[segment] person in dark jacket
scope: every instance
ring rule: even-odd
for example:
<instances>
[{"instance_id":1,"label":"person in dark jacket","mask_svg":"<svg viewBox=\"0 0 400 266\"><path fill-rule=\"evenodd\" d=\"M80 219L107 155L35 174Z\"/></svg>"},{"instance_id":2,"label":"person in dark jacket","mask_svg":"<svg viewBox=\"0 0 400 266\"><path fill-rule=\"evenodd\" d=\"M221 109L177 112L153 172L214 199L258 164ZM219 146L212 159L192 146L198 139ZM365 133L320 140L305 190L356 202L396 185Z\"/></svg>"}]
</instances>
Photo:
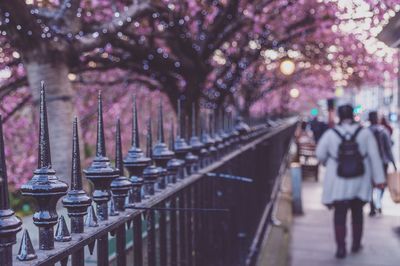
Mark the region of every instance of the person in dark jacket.
<instances>
[{"instance_id":1,"label":"person in dark jacket","mask_svg":"<svg viewBox=\"0 0 400 266\"><path fill-rule=\"evenodd\" d=\"M325 123L317 119L319 118L315 117L309 122L311 130L313 133L315 143L317 143L323 134L328 128L328 125Z\"/></svg>"},{"instance_id":2,"label":"person in dark jacket","mask_svg":"<svg viewBox=\"0 0 400 266\"><path fill-rule=\"evenodd\" d=\"M392 142L390 134L386 128L382 125L378 123L378 114L375 110L369 113L370 129L374 135L378 145L379 151L385 173L385 177L387 175L387 171L389 163L393 163L395 167L394 158L392 151ZM378 210L379 213L383 212L381 208L376 208L373 198L370 203L370 216L374 216ZM377 200L381 200L384 192L384 188L380 188L379 199Z\"/></svg>"}]
</instances>

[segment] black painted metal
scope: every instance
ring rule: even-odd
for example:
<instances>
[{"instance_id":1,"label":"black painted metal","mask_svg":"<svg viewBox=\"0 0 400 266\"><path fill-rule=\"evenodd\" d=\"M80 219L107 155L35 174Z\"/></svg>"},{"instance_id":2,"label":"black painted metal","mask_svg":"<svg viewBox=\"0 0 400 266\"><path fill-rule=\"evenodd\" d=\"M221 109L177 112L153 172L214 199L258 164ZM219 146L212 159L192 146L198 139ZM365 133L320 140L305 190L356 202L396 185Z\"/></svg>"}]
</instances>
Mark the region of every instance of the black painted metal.
<instances>
[{"instance_id":1,"label":"black painted metal","mask_svg":"<svg viewBox=\"0 0 400 266\"><path fill-rule=\"evenodd\" d=\"M199 161L195 162L193 171L195 172L196 171L203 165L202 160L203 162L204 151L203 153L201 152L204 147L204 145L200 140L200 139L197 134L197 119L196 108L195 104L192 104L192 117L191 121L192 129L191 128L192 135L189 143L192 148L191 150L194 155L197 156L198 160Z\"/></svg>"},{"instance_id":2,"label":"black painted metal","mask_svg":"<svg viewBox=\"0 0 400 266\"><path fill-rule=\"evenodd\" d=\"M99 92L98 97L98 106L97 129L96 155L92 162L92 164L86 169L84 171L86 178L92 182L94 186L93 199L96 203L97 215L99 219L103 221L108 219L108 202L111 197L110 189L111 183L114 179L118 177L119 173L116 169L112 167L109 159L106 155L106 149L103 124L103 120L102 101L101 92Z\"/></svg>"},{"instance_id":3,"label":"black painted metal","mask_svg":"<svg viewBox=\"0 0 400 266\"><path fill-rule=\"evenodd\" d=\"M41 265L68 264L70 256L72 265L84 265L84 248L88 245L90 254L97 245L97 265L109 265L109 234L116 237L116 264L125 266L128 260L126 234L132 225L133 232L133 255L134 265L163 265L229 266L253 265L260 240L265 233L273 204L277 177L294 131L294 122L282 123L271 129L261 126L249 128L240 118L234 126L231 113L215 112L210 114L207 131L203 120L193 105L190 146L182 135L183 114L179 103L177 139L173 136L173 125L171 124L171 145L169 149L165 143L162 106L159 106L157 144L152 148L151 119L148 123L146 155L140 150L136 103L134 99L132 125L132 145L122 164L122 156L119 120L117 124L115 168L111 167L110 161L106 156L102 114L101 94L99 100L96 156L85 174L94 184L93 198L98 208L99 221L88 197L83 189L80 163L77 119L74 119L71 188L63 202L71 219L71 236L64 219L60 218L55 238L59 241L54 244L56 249L51 251L39 250L35 254L28 233L24 232L18 259L17 265L25 265L25 260L31 260L30 264ZM66 185L58 181L52 168L49 150L46 107L44 93L42 88L40 131L39 166L31 183L39 176L49 183L45 190L46 202L38 202L42 211L50 211L51 216L41 231L41 244L50 248L54 238L53 227L56 223L55 203L67 190ZM3 195L4 183L0 182L0 222L3 217L3 208L9 208ZM11 265L10 256L3 247L0 259L1 265ZM111 188L116 207L108 212L107 205L110 201ZM147 229L147 240L143 242L142 229ZM123 165L129 172L129 179L123 176ZM142 187L144 182L146 199L142 201ZM6 171L0 167L0 177ZM142 216L147 224L142 228ZM153 189L158 181L158 190ZM6 238L0 238L1 245ZM3 231L0 223L0 236Z\"/></svg>"},{"instance_id":4,"label":"black painted metal","mask_svg":"<svg viewBox=\"0 0 400 266\"><path fill-rule=\"evenodd\" d=\"M23 233L19 250L17 257L18 260L21 261L28 261L33 260L37 258L37 256L33 247L28 231L25 229Z\"/></svg>"},{"instance_id":5,"label":"black painted metal","mask_svg":"<svg viewBox=\"0 0 400 266\"><path fill-rule=\"evenodd\" d=\"M117 264L119 266L124 266L127 264L126 249L126 231L125 224L123 224L119 226L116 233L116 250L117 260L116 258Z\"/></svg>"},{"instance_id":6,"label":"black painted metal","mask_svg":"<svg viewBox=\"0 0 400 266\"><path fill-rule=\"evenodd\" d=\"M124 176L124 170L122 157L122 153L121 134L120 120L118 117L116 127L115 155L115 168L117 169L119 176L112 181L111 185L111 189L115 205L116 211L125 211L125 199L128 193L132 186L132 182L128 178Z\"/></svg>"},{"instance_id":7,"label":"black painted metal","mask_svg":"<svg viewBox=\"0 0 400 266\"><path fill-rule=\"evenodd\" d=\"M34 177L25 184L21 186L22 195L31 197L35 199L37 206L37 210L33 217L33 222L39 229L39 249L44 250L54 249L54 225L57 225L58 217L56 210L56 205L59 199L66 194L68 186L57 178L55 170L52 168L50 150L49 131L48 129L47 114L44 83L41 83L40 100L40 112L39 135L38 167L34 172Z\"/></svg>"},{"instance_id":8,"label":"black painted metal","mask_svg":"<svg viewBox=\"0 0 400 266\"><path fill-rule=\"evenodd\" d=\"M83 189L82 182L80 155L79 141L78 126L77 118L75 116L73 124L72 158L71 179L71 186L70 190L67 195L62 201L63 205L68 211L68 215L71 220L71 233L79 234L84 232L84 217L87 213L87 209L91 204L92 200L86 193Z\"/></svg>"},{"instance_id":9,"label":"black painted metal","mask_svg":"<svg viewBox=\"0 0 400 266\"><path fill-rule=\"evenodd\" d=\"M152 158L157 166L161 168L160 171L161 171L158 186L159 189L165 189L168 182L169 182L168 178L168 174L167 167L169 161L174 158L174 152L170 150L165 142L164 134L163 111L162 102L160 102L159 107L158 121L157 142L153 149Z\"/></svg>"},{"instance_id":10,"label":"black painted metal","mask_svg":"<svg viewBox=\"0 0 400 266\"><path fill-rule=\"evenodd\" d=\"M134 98L133 101L132 127L132 134L131 147L128 152L128 153L123 162L129 173L130 177L129 179L132 183L132 191L131 189L132 198L129 203L126 207L128 208L133 207L135 203L139 203L142 199L141 190L144 182L142 177L143 171L151 162L151 158L145 156L143 152L140 148L139 130L138 123L137 111L136 98Z\"/></svg>"},{"instance_id":11,"label":"black painted metal","mask_svg":"<svg viewBox=\"0 0 400 266\"><path fill-rule=\"evenodd\" d=\"M156 182L160 177L162 172L160 168L155 165L153 159L150 164L143 171L143 176L145 191L145 198L149 198L155 194L155 186ZM148 158L152 158L152 131L151 120L149 117L148 121L147 130L147 142L146 155Z\"/></svg>"},{"instance_id":12,"label":"black painted metal","mask_svg":"<svg viewBox=\"0 0 400 266\"><path fill-rule=\"evenodd\" d=\"M22 222L19 218L15 216L14 211L10 209L8 185L8 180L6 167L5 154L4 140L3 133L3 125L2 118L0 115L0 264L5 266L12 265L12 247L16 242L16 235L21 229Z\"/></svg>"},{"instance_id":13,"label":"black painted metal","mask_svg":"<svg viewBox=\"0 0 400 266\"><path fill-rule=\"evenodd\" d=\"M188 145L182 133L183 116L181 108L181 102L182 101L178 100L177 107L178 124L177 133L174 145L174 150L177 157L179 159L184 161L185 165L184 172L185 170L184 176L189 175L188 168L190 172L191 164L186 160L188 159L192 159L190 153L191 147ZM189 156L189 158L186 157Z\"/></svg>"},{"instance_id":14,"label":"black painted metal","mask_svg":"<svg viewBox=\"0 0 400 266\"><path fill-rule=\"evenodd\" d=\"M183 179L184 172L183 170L185 162L182 160L174 157L167 162L167 169L169 173L169 183L176 183L178 179ZM175 144L174 135L174 130L173 123L171 123L170 138L170 149L174 151L174 142Z\"/></svg>"},{"instance_id":15,"label":"black painted metal","mask_svg":"<svg viewBox=\"0 0 400 266\"><path fill-rule=\"evenodd\" d=\"M133 229L134 249L134 265L143 265L143 250L142 246L143 241L142 236L142 216L141 214L136 216L133 220Z\"/></svg>"}]
</instances>

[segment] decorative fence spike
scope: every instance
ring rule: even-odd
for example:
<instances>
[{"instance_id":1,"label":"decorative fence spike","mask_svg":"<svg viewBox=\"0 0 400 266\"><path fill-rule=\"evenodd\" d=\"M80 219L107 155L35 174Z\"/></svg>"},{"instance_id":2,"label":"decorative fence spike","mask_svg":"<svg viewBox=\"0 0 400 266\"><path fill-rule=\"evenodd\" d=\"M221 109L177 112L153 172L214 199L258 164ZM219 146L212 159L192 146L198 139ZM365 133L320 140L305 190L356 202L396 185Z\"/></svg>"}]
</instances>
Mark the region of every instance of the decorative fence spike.
<instances>
[{"instance_id":1,"label":"decorative fence spike","mask_svg":"<svg viewBox=\"0 0 400 266\"><path fill-rule=\"evenodd\" d=\"M183 171L184 161L174 157L175 158L170 159L167 164L167 168L169 175L170 178L169 182L174 183L176 183L177 179L182 179L183 177ZM174 141L175 143L174 136L174 126L172 122L171 121L170 134L170 148L173 152L174 148Z\"/></svg>"},{"instance_id":2,"label":"decorative fence spike","mask_svg":"<svg viewBox=\"0 0 400 266\"><path fill-rule=\"evenodd\" d=\"M28 231L25 229L23 233L19 250L17 257L18 260L23 261L28 261L33 260L37 258L37 256L33 247Z\"/></svg>"},{"instance_id":3,"label":"decorative fence spike","mask_svg":"<svg viewBox=\"0 0 400 266\"><path fill-rule=\"evenodd\" d=\"M57 225L58 217L56 210L56 206L59 199L67 193L68 185L57 178L55 170L52 169L51 160L49 135L47 117L47 113L45 93L44 82L41 83L40 102L39 142L39 152L38 167L34 172L34 176L25 184L21 186L22 195L32 197L36 200L37 206L37 210L33 217L34 224L39 227L39 248L43 250L49 250L54 248L54 225Z\"/></svg>"},{"instance_id":4,"label":"decorative fence spike","mask_svg":"<svg viewBox=\"0 0 400 266\"><path fill-rule=\"evenodd\" d=\"M99 91L98 102L97 134L96 155L92 163L88 168L84 170L87 179L88 179L92 182L94 186L93 199L96 203L97 215L100 220L108 220L108 208L107 203L111 197L110 190L111 182L120 175L117 170L111 166L110 159L106 157L106 153L103 122L102 101L101 93Z\"/></svg>"},{"instance_id":5,"label":"decorative fence spike","mask_svg":"<svg viewBox=\"0 0 400 266\"><path fill-rule=\"evenodd\" d=\"M68 215L71 220L71 233L84 233L84 217L87 213L87 209L91 204L92 200L82 188L82 180L81 167L80 156L78 126L78 122L75 116L73 124L72 166L71 173L71 188L66 197L62 201L63 205L68 211Z\"/></svg>"},{"instance_id":6,"label":"decorative fence spike","mask_svg":"<svg viewBox=\"0 0 400 266\"><path fill-rule=\"evenodd\" d=\"M197 169L201 163L202 159L201 149L205 146L204 145L200 140L201 139L197 136L197 132L196 107L194 103L192 105L192 117L191 121L192 127L192 134L190 139L190 143L192 153L197 157L192 168L196 168L192 170L197 170Z\"/></svg>"},{"instance_id":7,"label":"decorative fence spike","mask_svg":"<svg viewBox=\"0 0 400 266\"><path fill-rule=\"evenodd\" d=\"M217 108L215 111L214 109L214 138L216 147L218 151L218 157L222 155L225 147L223 143L223 140L220 134L220 127L221 129L220 120L220 116Z\"/></svg>"},{"instance_id":8,"label":"decorative fence spike","mask_svg":"<svg viewBox=\"0 0 400 266\"><path fill-rule=\"evenodd\" d=\"M88 245L88 247L90 255L93 255L95 245L96 241L92 241L94 242L90 242Z\"/></svg>"},{"instance_id":9,"label":"decorative fence spike","mask_svg":"<svg viewBox=\"0 0 400 266\"><path fill-rule=\"evenodd\" d=\"M161 173L159 168L155 166L153 162L143 170L143 175L145 190L145 197L149 198L147 197L154 195L155 191L154 188L155 183L160 176ZM149 117L147 125L147 136L146 155L147 157L152 158L152 133L151 120Z\"/></svg>"},{"instance_id":10,"label":"decorative fence spike","mask_svg":"<svg viewBox=\"0 0 400 266\"><path fill-rule=\"evenodd\" d=\"M216 147L217 144L215 139L214 136L214 125L213 121L214 117L212 112L210 112L208 118L209 118L208 120L209 144L210 142L209 151L211 159L212 160L216 160L217 158L218 151Z\"/></svg>"},{"instance_id":11,"label":"decorative fence spike","mask_svg":"<svg viewBox=\"0 0 400 266\"><path fill-rule=\"evenodd\" d=\"M222 139L225 149L227 149L229 145L229 136L226 131L225 120L226 114L225 116L225 112L222 107L220 111L220 135ZM226 153L226 150L225 151Z\"/></svg>"},{"instance_id":12,"label":"decorative fence spike","mask_svg":"<svg viewBox=\"0 0 400 266\"><path fill-rule=\"evenodd\" d=\"M204 117L203 115L199 115L200 123L200 134L199 138L203 146L200 151L201 165L201 167L205 167L206 166L210 163L210 159L209 157L210 155L208 149L210 145L209 140L209 136L206 130L205 129Z\"/></svg>"},{"instance_id":13,"label":"decorative fence spike","mask_svg":"<svg viewBox=\"0 0 400 266\"><path fill-rule=\"evenodd\" d=\"M155 162L158 167L160 167L160 179L158 184L160 189L166 188L168 173L166 169L168 161L174 157L174 152L170 150L165 142L164 133L163 114L163 110L162 103L160 100L158 118L158 123L157 142L153 149L153 156L152 158Z\"/></svg>"},{"instance_id":14,"label":"decorative fence spike","mask_svg":"<svg viewBox=\"0 0 400 266\"><path fill-rule=\"evenodd\" d=\"M176 156L180 159L185 161L185 156L186 158L187 153L189 153L191 148L187 143L185 139L182 135L182 119L181 102L182 101L178 100L178 108L177 112L178 123L177 134L174 145L174 149Z\"/></svg>"},{"instance_id":15,"label":"decorative fence spike","mask_svg":"<svg viewBox=\"0 0 400 266\"><path fill-rule=\"evenodd\" d=\"M9 199L8 180L5 157L5 151L4 142L2 121L2 117L0 115L0 248L1 258L6 265L11 265L12 259L12 247L16 242L16 235L21 229L22 221L16 216L14 212L10 207Z\"/></svg>"},{"instance_id":16,"label":"decorative fence spike","mask_svg":"<svg viewBox=\"0 0 400 266\"><path fill-rule=\"evenodd\" d=\"M119 214L119 213L116 209L114 198L114 197L113 195L108 203L108 210L109 216L118 216Z\"/></svg>"},{"instance_id":17,"label":"decorative fence spike","mask_svg":"<svg viewBox=\"0 0 400 266\"><path fill-rule=\"evenodd\" d=\"M113 197L113 204L115 204L115 212L121 211L125 211L125 198L127 197L128 193L132 186L131 182L128 178L124 176L124 169L122 157L121 129L120 128L120 118L117 119L116 130L115 155L115 167L118 171L119 176L112 181L111 186L112 193Z\"/></svg>"},{"instance_id":18,"label":"decorative fence spike","mask_svg":"<svg viewBox=\"0 0 400 266\"><path fill-rule=\"evenodd\" d=\"M139 137L139 131L137 117L137 111L136 100L134 97L133 102L132 130L132 147L129 149L128 153L123 162L128 171L130 176L129 178L132 183L132 190L131 188L132 198L133 202L130 202L125 208L131 208L135 202L140 202L142 197L141 194L141 190L144 182L142 177L143 171L151 162L151 158L146 157L143 152L140 148Z\"/></svg>"},{"instance_id":19,"label":"decorative fence spike","mask_svg":"<svg viewBox=\"0 0 400 266\"><path fill-rule=\"evenodd\" d=\"M66 242L71 241L71 236L69 232L68 228L63 215L61 215L59 219L56 231L55 237L55 241L60 242Z\"/></svg>"},{"instance_id":20,"label":"decorative fence spike","mask_svg":"<svg viewBox=\"0 0 400 266\"><path fill-rule=\"evenodd\" d=\"M91 205L88 207L87 214L85 221L85 226L90 227L98 227L98 221L96 213L92 205Z\"/></svg>"}]
</instances>

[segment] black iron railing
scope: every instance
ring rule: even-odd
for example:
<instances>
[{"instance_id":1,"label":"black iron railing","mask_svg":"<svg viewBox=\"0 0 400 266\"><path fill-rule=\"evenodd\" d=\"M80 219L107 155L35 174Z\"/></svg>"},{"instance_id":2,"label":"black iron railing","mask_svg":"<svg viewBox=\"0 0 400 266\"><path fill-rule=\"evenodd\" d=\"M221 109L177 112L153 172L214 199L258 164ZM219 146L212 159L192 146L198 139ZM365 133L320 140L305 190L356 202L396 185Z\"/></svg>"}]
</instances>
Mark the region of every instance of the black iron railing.
<instances>
[{"instance_id":1,"label":"black iron railing","mask_svg":"<svg viewBox=\"0 0 400 266\"><path fill-rule=\"evenodd\" d=\"M22 194L33 197L37 204L37 210L32 220L39 229L39 246L32 246L28 231L24 231L18 254L12 254L12 247L16 242L16 235L23 225L9 208L7 181L5 167L3 138L1 133L0 150L1 178L0 217L0 265L53 265L57 263L64 265L84 265L88 254L95 253L96 265L182 265L210 266L215 265L253 265L259 246L271 219L281 171L285 164L287 151L294 132L295 120L284 120L272 126L261 125L250 128L240 120L234 124L229 114L211 115L207 127L202 119L199 124L193 107L192 134L188 144L182 133L182 123L178 123L177 138L171 125L171 145L165 144L162 105L159 106L157 144L153 147L151 131L152 123L148 121L147 147L146 154L140 149L137 118L136 101L133 109L132 146L124 160L121 152L120 125L117 121L115 165L111 165L106 153L103 127L101 97L99 93L98 120L96 154L91 166L83 171L86 178L93 182L94 188L91 198L82 188L82 178L80 162L77 118L73 124L72 178L70 188L58 179L51 165L45 95L42 85L40 111L39 163L31 180L21 188ZM63 206L68 210L68 217L58 217L56 210L57 201L62 198ZM180 107L178 102L178 120L182 121ZM129 178L124 175L124 167L129 171ZM109 250L115 250L115 256L110 256ZM201 133L197 137L198 123Z\"/></svg>"}]
</instances>

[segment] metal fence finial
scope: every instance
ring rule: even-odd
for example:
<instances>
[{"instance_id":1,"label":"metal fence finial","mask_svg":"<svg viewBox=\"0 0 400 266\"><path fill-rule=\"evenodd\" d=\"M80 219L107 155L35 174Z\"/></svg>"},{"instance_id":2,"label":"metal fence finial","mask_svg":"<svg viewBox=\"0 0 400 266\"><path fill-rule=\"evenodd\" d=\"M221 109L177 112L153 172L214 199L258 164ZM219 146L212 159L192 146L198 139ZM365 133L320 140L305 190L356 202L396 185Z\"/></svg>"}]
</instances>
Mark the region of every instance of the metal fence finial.
<instances>
[{"instance_id":1,"label":"metal fence finial","mask_svg":"<svg viewBox=\"0 0 400 266\"><path fill-rule=\"evenodd\" d=\"M12 247L16 242L16 235L21 229L22 221L15 215L14 211L10 208L8 184L8 180L6 167L4 142L2 121L2 117L0 115L0 248L1 258L4 262L7 265L12 262Z\"/></svg>"},{"instance_id":2,"label":"metal fence finial","mask_svg":"<svg viewBox=\"0 0 400 266\"><path fill-rule=\"evenodd\" d=\"M86 169L84 171L86 178L92 182L94 186L93 199L96 203L97 213L99 219L104 221L108 219L108 209L107 202L111 199L110 187L113 180L119 176L118 172L115 168L111 166L110 159L106 156L106 152L104 134L103 118L102 107L102 101L101 94L99 91L98 104L97 133L96 155L93 160L90 166Z\"/></svg>"},{"instance_id":3,"label":"metal fence finial","mask_svg":"<svg viewBox=\"0 0 400 266\"><path fill-rule=\"evenodd\" d=\"M119 176L113 180L111 184L111 188L113 195L115 206L116 211L125 211L125 199L128 194L128 191L132 188L132 184L127 177L124 176L124 172L122 156L122 150L121 131L120 120L118 117L116 125L115 153L115 168L117 169Z\"/></svg>"},{"instance_id":4,"label":"metal fence finial","mask_svg":"<svg viewBox=\"0 0 400 266\"><path fill-rule=\"evenodd\" d=\"M25 229L23 233L19 250L17 257L18 260L23 261L28 261L33 260L37 258L37 256L34 249L29 235L28 230Z\"/></svg>"},{"instance_id":5,"label":"metal fence finial","mask_svg":"<svg viewBox=\"0 0 400 266\"><path fill-rule=\"evenodd\" d=\"M55 170L51 166L50 144L49 137L45 91L43 82L41 85L40 107L39 136L39 150L38 167L34 172L34 176L26 183L21 186L22 195L26 196L30 196L34 198L37 204L36 212L33 216L33 222L39 229L39 248L43 250L49 250L54 249L54 225L56 225L58 221L58 216L56 210L57 201L67 193L68 185L57 178Z\"/></svg>"},{"instance_id":6,"label":"metal fence finial","mask_svg":"<svg viewBox=\"0 0 400 266\"><path fill-rule=\"evenodd\" d=\"M81 164L80 159L79 137L78 130L78 124L77 117L75 117L73 123L72 163L71 176L71 188L68 192L66 197L62 201L63 205L68 211L68 215L71 220L71 233L84 233L84 222L83 218L87 213L87 209L91 204L92 200L83 189L82 184Z\"/></svg>"}]
</instances>

